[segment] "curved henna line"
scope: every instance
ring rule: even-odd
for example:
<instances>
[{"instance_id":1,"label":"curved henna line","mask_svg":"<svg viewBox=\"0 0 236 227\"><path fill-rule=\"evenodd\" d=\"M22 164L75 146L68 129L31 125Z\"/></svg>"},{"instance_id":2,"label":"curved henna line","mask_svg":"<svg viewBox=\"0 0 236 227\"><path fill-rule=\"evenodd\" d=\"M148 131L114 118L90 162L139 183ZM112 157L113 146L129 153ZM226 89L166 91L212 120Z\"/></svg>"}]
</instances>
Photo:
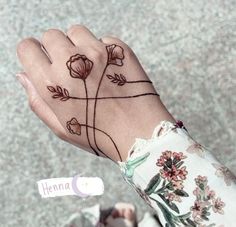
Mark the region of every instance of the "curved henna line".
<instances>
[{"instance_id":1,"label":"curved henna line","mask_svg":"<svg viewBox=\"0 0 236 227\"><path fill-rule=\"evenodd\" d=\"M122 53L122 57L118 57L118 58L120 62L115 62L115 65L120 66L124 65L122 60L125 58L124 53L124 49L120 46L115 44L111 44L114 45L113 49L110 51L109 47L111 47L111 45L106 46L107 53L107 57L106 66L104 68L101 78L100 78L98 86L95 97L94 109L93 120L93 125L94 129L93 130L94 140L96 147L97 147L99 151L100 149L97 144L96 139L95 130L95 126L96 120L95 122L96 116L96 109L98 93L103 79L107 68L109 64L114 64L113 60L115 59L109 59L112 58L112 52L117 45L120 49L121 48Z\"/></svg>"},{"instance_id":2,"label":"curved henna line","mask_svg":"<svg viewBox=\"0 0 236 227\"><path fill-rule=\"evenodd\" d=\"M119 99L131 98L135 98L137 97L150 95L159 96L159 94L157 93L142 93L144 94L139 94L131 96L117 96L111 97L113 96L109 97L102 97L92 98L88 98L88 100L93 100L97 99L95 100L108 99L117 99L121 98ZM86 100L86 98L82 98L78 97L69 96L70 99L85 100Z\"/></svg>"},{"instance_id":3,"label":"curved henna line","mask_svg":"<svg viewBox=\"0 0 236 227\"><path fill-rule=\"evenodd\" d=\"M98 146L96 141L95 128L96 128L95 124L96 112L97 98L99 90L99 89L101 85L102 80L105 74L106 68L107 70L108 63L107 63L104 69L98 85L98 86L95 97L94 99L95 99L94 107L93 120L93 128L94 126L93 131L94 142L97 148L100 152L102 152L100 148Z\"/></svg>"},{"instance_id":4,"label":"curved henna line","mask_svg":"<svg viewBox=\"0 0 236 227\"><path fill-rule=\"evenodd\" d=\"M116 144L110 135L104 131L100 129L93 127L89 125L83 124L79 124L82 126L83 126L97 130L103 133L108 136L111 140L117 151L122 162L122 159L120 153ZM106 154L104 153L103 153L104 155Z\"/></svg>"},{"instance_id":5,"label":"curved henna line","mask_svg":"<svg viewBox=\"0 0 236 227\"><path fill-rule=\"evenodd\" d=\"M88 124L88 93L86 83L85 79L84 81L83 79L84 85L86 96L86 125ZM98 152L93 148L90 142L90 141L88 133L88 128L86 127L86 132L87 138L89 145L93 151L94 151L97 156L99 156Z\"/></svg>"}]
</instances>

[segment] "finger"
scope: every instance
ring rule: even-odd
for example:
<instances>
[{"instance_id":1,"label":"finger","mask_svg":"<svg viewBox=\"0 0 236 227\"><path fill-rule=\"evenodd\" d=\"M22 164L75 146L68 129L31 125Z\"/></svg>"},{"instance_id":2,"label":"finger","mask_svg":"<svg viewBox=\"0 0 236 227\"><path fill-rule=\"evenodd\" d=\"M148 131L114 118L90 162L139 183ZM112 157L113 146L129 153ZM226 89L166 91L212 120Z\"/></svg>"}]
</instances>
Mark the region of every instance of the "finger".
<instances>
[{"instance_id":1,"label":"finger","mask_svg":"<svg viewBox=\"0 0 236 227\"><path fill-rule=\"evenodd\" d=\"M29 103L31 109L48 127L60 138L65 140L67 132L65 130L59 121L54 113L51 109L43 100L39 95L36 90L32 83L28 80L27 76L25 73L21 73L16 75L18 80L22 85L25 89L28 97Z\"/></svg>"},{"instance_id":2,"label":"finger","mask_svg":"<svg viewBox=\"0 0 236 227\"><path fill-rule=\"evenodd\" d=\"M85 42L91 44L99 45L103 46L101 44L94 34L88 29L85 26L81 25L74 25L70 27L67 32L67 35L73 43L77 46L83 46Z\"/></svg>"},{"instance_id":3,"label":"finger","mask_svg":"<svg viewBox=\"0 0 236 227\"><path fill-rule=\"evenodd\" d=\"M17 54L20 61L24 69L28 74L32 74L36 71L40 72L45 71L43 72L48 71L48 70L51 64L50 60L42 49L39 41L33 38L29 38L22 40L17 46Z\"/></svg>"},{"instance_id":4,"label":"finger","mask_svg":"<svg viewBox=\"0 0 236 227\"><path fill-rule=\"evenodd\" d=\"M42 39L42 43L45 48L49 54L49 55L53 62L56 59L54 58L58 58L58 55L62 53L62 51L67 50L65 49L70 49L74 47L74 45L67 37L62 31L55 29L49 29L43 34Z\"/></svg>"}]
</instances>

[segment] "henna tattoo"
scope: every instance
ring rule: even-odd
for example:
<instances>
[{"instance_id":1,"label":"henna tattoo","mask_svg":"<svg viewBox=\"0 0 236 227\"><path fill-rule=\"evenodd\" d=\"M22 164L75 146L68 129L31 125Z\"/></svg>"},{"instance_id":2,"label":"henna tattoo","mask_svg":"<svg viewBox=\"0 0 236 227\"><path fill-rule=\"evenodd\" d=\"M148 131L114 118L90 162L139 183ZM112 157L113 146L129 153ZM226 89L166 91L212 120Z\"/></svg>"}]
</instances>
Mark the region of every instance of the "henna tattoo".
<instances>
[{"instance_id":1,"label":"henna tattoo","mask_svg":"<svg viewBox=\"0 0 236 227\"><path fill-rule=\"evenodd\" d=\"M87 138L89 145L95 153L98 157L99 156L98 152L92 147L88 133L88 126L87 128L88 122L88 93L86 83L85 79L84 81L83 79L84 85L86 96L86 132Z\"/></svg>"},{"instance_id":2,"label":"henna tattoo","mask_svg":"<svg viewBox=\"0 0 236 227\"><path fill-rule=\"evenodd\" d=\"M123 64L124 55L124 51L122 47L118 45L114 44L107 46L106 47L108 57L107 59L107 63L106 67L107 66L110 64L116 65L118 66L122 66Z\"/></svg>"},{"instance_id":3,"label":"henna tattoo","mask_svg":"<svg viewBox=\"0 0 236 227\"><path fill-rule=\"evenodd\" d=\"M47 88L50 92L55 93L52 97L52 98L57 99L55 98L60 98L61 101L66 101L71 98L69 95L69 93L67 89L65 88L62 89L60 86L56 86L56 88L55 88L52 86L47 86Z\"/></svg>"},{"instance_id":4,"label":"henna tattoo","mask_svg":"<svg viewBox=\"0 0 236 227\"><path fill-rule=\"evenodd\" d=\"M102 97L92 98L88 98L88 100L93 100L98 99L96 100L109 99L123 99L130 98L134 98L142 96L149 96L147 95L159 96L159 94L157 93L141 93L143 94L139 94L128 96L114 96ZM69 98L72 99L82 100L86 100L86 98L83 98L70 96Z\"/></svg>"},{"instance_id":5,"label":"henna tattoo","mask_svg":"<svg viewBox=\"0 0 236 227\"><path fill-rule=\"evenodd\" d=\"M93 66L93 62L90 60L84 55L77 54L72 56L71 56L69 60L66 63L68 69L71 77L80 79L84 80L87 78L91 71Z\"/></svg>"},{"instance_id":6,"label":"henna tattoo","mask_svg":"<svg viewBox=\"0 0 236 227\"><path fill-rule=\"evenodd\" d=\"M157 93L145 93L139 94L128 96L111 96L92 98L94 97L82 97L70 96L68 90L64 88L59 88L64 91L64 94L57 91L57 87L58 87L57 85L55 89L53 86L47 86L48 90L53 93L57 93L51 97L55 99L58 98L60 98L61 101L67 101L69 99L86 100L92 100L99 99L97 100L108 99L121 99L130 98L134 98L142 96L152 95L155 96L159 96L159 94ZM132 82L134 81L129 81Z\"/></svg>"},{"instance_id":7,"label":"henna tattoo","mask_svg":"<svg viewBox=\"0 0 236 227\"><path fill-rule=\"evenodd\" d=\"M97 99L100 87L105 74L107 68L109 64L117 65L118 66L122 66L123 64L124 55L124 51L122 47L118 46L119 45L111 44L113 45L106 46L107 54L107 62L105 66L101 77L99 81L98 86L95 97L94 109L93 118L93 127L96 128L96 113ZM96 136L95 129L93 129L93 134L94 142L98 150L101 151L101 150L98 145L96 140ZM120 159L122 162L122 159L120 153L118 153Z\"/></svg>"},{"instance_id":8,"label":"henna tattoo","mask_svg":"<svg viewBox=\"0 0 236 227\"><path fill-rule=\"evenodd\" d=\"M86 83L86 79L90 73L92 69L93 65L93 62L90 60L84 55L77 54L72 56L71 56L69 60L66 63L68 70L69 68L70 76L74 78L80 79L83 81L85 90L86 98L86 125L88 124L88 95ZM94 152L98 157L99 155L99 153L93 147L91 144L88 132L88 127L86 126L86 132L88 143L90 147Z\"/></svg>"},{"instance_id":9,"label":"henna tattoo","mask_svg":"<svg viewBox=\"0 0 236 227\"><path fill-rule=\"evenodd\" d=\"M152 81L148 80L140 80L132 81L128 81L124 75L123 74L117 75L119 74L114 73L114 76L107 74L109 75L106 75L108 79L110 79L112 83L114 83L118 85L118 86L122 86L126 84L127 83L136 83L145 82L152 83Z\"/></svg>"},{"instance_id":10,"label":"henna tattoo","mask_svg":"<svg viewBox=\"0 0 236 227\"><path fill-rule=\"evenodd\" d=\"M67 89L57 85L56 87L51 86L47 86L47 88L52 94L53 92L52 98L61 100L62 101L66 101L70 99L82 100L86 101L86 124L80 124L77 119L73 117L72 119L66 122L66 126L69 132L69 133L78 135L79 137L81 134L81 127L85 127L86 131L87 140L89 145L95 154L99 156L99 152L111 159L111 158L100 149L97 143L96 136L96 132L102 133L110 139L113 144L118 155L121 161L122 161L121 155L117 146L115 142L110 135L106 132L96 127L96 113L97 101L103 99L122 99L133 98L150 95L159 96L159 94L155 93L145 93L127 96L98 97L100 87L108 66L110 65L123 66L124 54L124 50L120 45L113 44L106 47L107 55L107 61L102 73L101 77L98 83L98 86L96 92L95 97L88 97L88 91L86 81L87 78L91 72L93 67L93 62L84 55L76 54L70 57L70 58L66 63L69 73L72 78L80 79L83 81L85 92L85 97L70 96L69 92ZM142 80L130 81L122 74L119 75L114 72L114 76L110 75L106 75L108 79L110 79L112 83L122 86L128 83L153 83L149 80ZM88 100L95 100L94 104L93 113L93 126L88 125ZM89 128L92 129L94 142L96 149L92 146L89 135L88 130Z\"/></svg>"},{"instance_id":11,"label":"henna tattoo","mask_svg":"<svg viewBox=\"0 0 236 227\"><path fill-rule=\"evenodd\" d=\"M81 126L79 122L78 122L76 118L73 118L69 121L67 121L66 126L68 130L71 134L76 134L80 136L81 134Z\"/></svg>"},{"instance_id":12,"label":"henna tattoo","mask_svg":"<svg viewBox=\"0 0 236 227\"><path fill-rule=\"evenodd\" d=\"M81 129L83 126L89 128L94 129L102 133L108 137L110 139L114 146L117 152L119 152L118 148L116 144L110 135L104 131L100 129L96 128L93 127L87 124L80 124L76 118L74 116L71 120L66 123L66 126L68 130L71 134L75 134L79 136L81 135ZM106 157L110 159L110 157L103 152L102 152Z\"/></svg>"}]
</instances>

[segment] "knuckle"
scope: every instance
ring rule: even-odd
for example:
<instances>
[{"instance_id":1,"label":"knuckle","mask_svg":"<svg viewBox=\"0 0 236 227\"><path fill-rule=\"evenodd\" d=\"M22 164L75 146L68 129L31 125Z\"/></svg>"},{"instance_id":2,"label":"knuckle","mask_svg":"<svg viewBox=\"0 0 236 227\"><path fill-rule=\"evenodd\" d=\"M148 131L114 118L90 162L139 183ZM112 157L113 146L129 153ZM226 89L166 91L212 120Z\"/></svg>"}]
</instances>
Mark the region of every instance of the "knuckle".
<instances>
[{"instance_id":1,"label":"knuckle","mask_svg":"<svg viewBox=\"0 0 236 227\"><path fill-rule=\"evenodd\" d=\"M103 53L105 52L99 49L91 49L90 52L91 57L94 59L103 59L105 54Z\"/></svg>"}]
</instances>

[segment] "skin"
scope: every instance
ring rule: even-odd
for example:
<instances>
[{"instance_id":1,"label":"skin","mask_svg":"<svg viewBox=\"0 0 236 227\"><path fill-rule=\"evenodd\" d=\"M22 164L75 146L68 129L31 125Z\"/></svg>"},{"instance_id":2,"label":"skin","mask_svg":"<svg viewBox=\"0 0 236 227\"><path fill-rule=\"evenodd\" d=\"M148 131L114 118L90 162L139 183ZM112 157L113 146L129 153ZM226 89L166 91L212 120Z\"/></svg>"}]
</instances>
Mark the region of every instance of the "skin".
<instances>
[{"instance_id":1,"label":"skin","mask_svg":"<svg viewBox=\"0 0 236 227\"><path fill-rule=\"evenodd\" d=\"M66 63L70 57L77 54L84 55L93 63L92 69L86 80L87 92L88 97L95 97L100 78L107 63L107 53L106 46L114 44L118 45L123 49L124 57L122 66L114 65L109 65L106 70L104 78L100 87L98 97L130 96L131 95L147 93L156 93L155 89L151 83L128 83L123 86L118 86L109 80L106 75L123 74L128 81L146 80L150 80L144 71L133 51L125 43L118 39L113 37L104 37L99 41L86 27L79 25L72 25L66 33L56 29L50 29L43 34L41 40L33 38L26 38L19 42L17 48L17 54L23 68L23 72L16 75L18 79L26 91L31 109L58 137L86 151L94 153L95 149L98 152L99 156L108 157L114 161L122 161L126 160L129 150L136 138L142 138L146 139L150 138L155 127L160 121L165 120L175 122L175 120L163 104L158 95L150 95L133 98L116 99L82 100L70 99L64 102L57 99L52 99L52 93L46 88L49 86L60 86L67 89L72 96L79 97L85 97L85 90L83 80L72 78L66 65ZM99 147L99 151L94 140L92 128L87 128L88 136L86 133L86 127L82 127L80 135L70 133L65 125L69 120L74 117L82 124L93 126L94 115L94 105L96 101L96 128L105 131L113 140L119 149L120 157L108 136L96 130L96 142ZM94 150L90 146L88 140L89 135L90 142Z\"/></svg>"}]
</instances>

